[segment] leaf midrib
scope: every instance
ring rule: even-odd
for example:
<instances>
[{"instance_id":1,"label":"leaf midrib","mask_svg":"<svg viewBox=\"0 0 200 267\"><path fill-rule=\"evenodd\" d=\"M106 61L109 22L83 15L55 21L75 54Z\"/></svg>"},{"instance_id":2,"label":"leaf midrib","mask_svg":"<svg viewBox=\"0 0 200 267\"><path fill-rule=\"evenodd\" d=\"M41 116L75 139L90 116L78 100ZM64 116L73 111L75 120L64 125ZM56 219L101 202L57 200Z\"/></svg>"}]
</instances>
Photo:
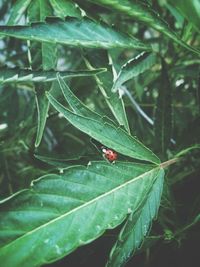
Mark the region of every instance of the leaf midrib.
<instances>
[{"instance_id":1,"label":"leaf midrib","mask_svg":"<svg viewBox=\"0 0 200 267\"><path fill-rule=\"evenodd\" d=\"M21 239L22 239L27 236L32 234L40 229L49 225L75 212L78 210L90 205L91 204L108 195L113 193L114 192L119 190L119 189L124 187L140 179L145 178L143 177L149 174L147 173L150 173L156 170L156 169L160 169L160 167L155 167L157 168L154 168L149 171L142 174L137 177L135 177L132 179L126 182L111 190L105 193L104 193L82 205L81 205L62 215L56 218L55 218L48 222L43 224L27 233L24 235L18 238L1 248L0 249L5 249L10 246L14 243Z\"/></svg>"}]
</instances>

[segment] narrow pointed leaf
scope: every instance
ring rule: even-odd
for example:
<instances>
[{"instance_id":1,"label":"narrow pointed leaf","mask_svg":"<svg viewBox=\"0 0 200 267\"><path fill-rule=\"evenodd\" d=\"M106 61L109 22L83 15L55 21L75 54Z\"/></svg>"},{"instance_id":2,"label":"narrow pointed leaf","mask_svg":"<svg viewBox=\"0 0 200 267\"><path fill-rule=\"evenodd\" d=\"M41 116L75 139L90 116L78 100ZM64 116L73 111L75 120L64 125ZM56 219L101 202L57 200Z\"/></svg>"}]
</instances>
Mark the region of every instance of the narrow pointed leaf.
<instances>
[{"instance_id":1,"label":"narrow pointed leaf","mask_svg":"<svg viewBox=\"0 0 200 267\"><path fill-rule=\"evenodd\" d=\"M126 262L127 262L137 249L139 249L145 236L147 235L153 219L157 214L160 203L162 192L164 179L164 171L160 171L156 179L152 185L152 187L149 191L149 193L145 195L143 200L141 200L141 205L135 213L130 214L128 219L126 223L120 232L119 237L112 249L109 260L106 267L117 267L124 266Z\"/></svg>"},{"instance_id":2,"label":"narrow pointed leaf","mask_svg":"<svg viewBox=\"0 0 200 267\"><path fill-rule=\"evenodd\" d=\"M170 142L172 125L172 97L171 86L168 75L165 61L162 58L162 66L161 79L162 87L159 88L159 94L157 100L155 118L155 143L158 150L159 152L160 150L163 155L165 154Z\"/></svg>"},{"instance_id":3,"label":"narrow pointed leaf","mask_svg":"<svg viewBox=\"0 0 200 267\"><path fill-rule=\"evenodd\" d=\"M88 117L88 118L101 121L102 119L102 117L97 113L91 110L82 102L78 99L70 89L63 79L58 73L57 77L60 87L64 97L74 112L76 114L80 115L84 117ZM107 117L104 117L104 122L107 123L108 123L116 127L116 123Z\"/></svg>"},{"instance_id":4,"label":"narrow pointed leaf","mask_svg":"<svg viewBox=\"0 0 200 267\"><path fill-rule=\"evenodd\" d=\"M82 166L76 166L66 169L63 174L49 174L44 176L33 182L30 188L14 195L6 200L1 201L0 210L0 260L7 267L17 267L21 266L26 267L39 266L56 260L70 253L79 246L86 244L94 240L99 236L107 229L114 228L122 222L130 211L137 210L144 195L148 193L160 171L159 167L155 168L150 165L126 163L120 162L114 165L104 162L92 162L90 166L86 167Z\"/></svg>"},{"instance_id":5,"label":"narrow pointed leaf","mask_svg":"<svg viewBox=\"0 0 200 267\"><path fill-rule=\"evenodd\" d=\"M122 84L131 79L134 77L135 77L147 70L156 62L156 57L154 54L150 53L146 53L142 52L142 53L135 57L131 59L126 63L122 66L115 81L114 82L112 89L113 92L115 92L119 89Z\"/></svg>"},{"instance_id":6,"label":"narrow pointed leaf","mask_svg":"<svg viewBox=\"0 0 200 267\"><path fill-rule=\"evenodd\" d=\"M43 133L45 126L47 117L49 108L49 103L48 99L47 99L45 94L45 90L39 86L36 90L36 102L38 117L37 135L36 136L35 147L38 147L41 141L43 134Z\"/></svg>"},{"instance_id":7,"label":"narrow pointed leaf","mask_svg":"<svg viewBox=\"0 0 200 267\"><path fill-rule=\"evenodd\" d=\"M63 77L62 79L58 73L57 77L60 87L65 98L68 103L74 112L75 113L83 116L88 117L95 119L101 119L100 115L92 111L79 100L73 93L63 79Z\"/></svg>"},{"instance_id":8,"label":"narrow pointed leaf","mask_svg":"<svg viewBox=\"0 0 200 267\"><path fill-rule=\"evenodd\" d=\"M99 76L95 76L95 79L103 96L104 96L105 100L114 116L120 125L124 127L129 134L130 132L128 121L125 110L124 103L122 98L119 94L119 92L113 93L111 90L113 83L113 75L111 66L107 64L109 63L105 60L105 55L101 53L98 50L97 52L93 51L92 53L87 56L86 61L87 66L91 69L94 67L107 66L107 72L103 74L103 73ZM107 53L106 55L106 59L107 59Z\"/></svg>"},{"instance_id":9,"label":"narrow pointed leaf","mask_svg":"<svg viewBox=\"0 0 200 267\"><path fill-rule=\"evenodd\" d=\"M50 102L58 112L59 112L73 125L77 128L90 136L106 146L112 148L120 153L137 159L149 161L154 163L158 163L160 162L156 155L147 148L140 142L135 138L130 135L121 128L119 126L118 128L113 125L109 123L102 116L101 120L96 120L92 118L86 117L76 114L71 111L67 109L56 100L51 94L47 93L47 96Z\"/></svg>"},{"instance_id":10,"label":"narrow pointed leaf","mask_svg":"<svg viewBox=\"0 0 200 267\"><path fill-rule=\"evenodd\" d=\"M65 18L67 16L76 17L81 18L81 12L73 1L69 0L50 0L50 2L54 10L56 15L59 17Z\"/></svg>"},{"instance_id":11,"label":"narrow pointed leaf","mask_svg":"<svg viewBox=\"0 0 200 267\"><path fill-rule=\"evenodd\" d=\"M61 19L54 18L45 23L34 23L30 26L0 26L0 36L8 36L28 40L51 43L56 43L79 47L98 48L104 48L106 49L118 47L127 48L133 48L145 50L151 50L150 46L143 43L136 38L132 38L127 35L120 33L104 24L97 23L91 20L87 19L83 19L69 18L65 21L59 20Z\"/></svg>"},{"instance_id":12,"label":"narrow pointed leaf","mask_svg":"<svg viewBox=\"0 0 200 267\"><path fill-rule=\"evenodd\" d=\"M57 51L56 44L42 43L42 66L44 70L54 69L56 67L57 59ZM40 21L45 21L45 19L49 16L53 16L53 10L50 5L49 0L39 0L40 6Z\"/></svg>"},{"instance_id":13,"label":"narrow pointed leaf","mask_svg":"<svg viewBox=\"0 0 200 267\"><path fill-rule=\"evenodd\" d=\"M12 25L17 24L17 23L20 19L26 10L29 5L31 1L32 0L17 0L12 7L11 10L8 22L7 21L7 25Z\"/></svg>"},{"instance_id":14,"label":"narrow pointed leaf","mask_svg":"<svg viewBox=\"0 0 200 267\"><path fill-rule=\"evenodd\" d=\"M168 24L162 19L160 15L155 12L150 6L150 5L145 4L144 1L140 1L118 0L89 0L90 2L94 2L95 4L99 4L125 14L137 20L142 22L148 26L150 26L168 37L185 48L189 50L198 54L200 54L199 50L193 47L186 44L174 31L170 29Z\"/></svg>"},{"instance_id":15,"label":"narrow pointed leaf","mask_svg":"<svg viewBox=\"0 0 200 267\"><path fill-rule=\"evenodd\" d=\"M6 67L2 67L1 69L0 67L0 84L5 83L9 83L16 82L14 83L23 82L32 82L36 83L47 82L55 81L56 79L56 75L58 71L51 70L45 71L41 70L37 71L33 71L28 69L21 69L13 68L15 69L10 69ZM87 70L69 71L64 71L58 73L64 78L69 77L74 77L89 76L98 74L107 70L104 68L100 69Z\"/></svg>"},{"instance_id":16,"label":"narrow pointed leaf","mask_svg":"<svg viewBox=\"0 0 200 267\"><path fill-rule=\"evenodd\" d=\"M45 83L41 86L42 85L37 85L35 86L36 94L36 101L38 117L37 133L35 143L35 147L37 147L40 145L45 127L48 114L49 106L49 102L45 94L46 89L50 86ZM42 68L45 70L54 69L56 65L57 58L56 53L56 44L42 43L41 46L42 64ZM40 21L44 21L45 20L47 16L49 16L53 15L53 11L50 5L48 0L38 0L39 2L39 9Z\"/></svg>"}]
</instances>

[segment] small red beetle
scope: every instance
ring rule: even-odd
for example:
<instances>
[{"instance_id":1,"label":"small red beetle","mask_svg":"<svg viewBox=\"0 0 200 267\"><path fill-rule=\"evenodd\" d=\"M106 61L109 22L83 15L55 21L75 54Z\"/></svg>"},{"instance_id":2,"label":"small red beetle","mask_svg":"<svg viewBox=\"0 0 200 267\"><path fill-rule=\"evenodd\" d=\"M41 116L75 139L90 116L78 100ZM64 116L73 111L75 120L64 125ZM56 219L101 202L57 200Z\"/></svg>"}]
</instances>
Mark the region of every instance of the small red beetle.
<instances>
[{"instance_id":1,"label":"small red beetle","mask_svg":"<svg viewBox=\"0 0 200 267\"><path fill-rule=\"evenodd\" d=\"M103 146L102 149L103 154L104 158L105 158L111 162L115 162L113 161L117 160L118 156L117 152L116 152L113 150L109 148Z\"/></svg>"}]
</instances>

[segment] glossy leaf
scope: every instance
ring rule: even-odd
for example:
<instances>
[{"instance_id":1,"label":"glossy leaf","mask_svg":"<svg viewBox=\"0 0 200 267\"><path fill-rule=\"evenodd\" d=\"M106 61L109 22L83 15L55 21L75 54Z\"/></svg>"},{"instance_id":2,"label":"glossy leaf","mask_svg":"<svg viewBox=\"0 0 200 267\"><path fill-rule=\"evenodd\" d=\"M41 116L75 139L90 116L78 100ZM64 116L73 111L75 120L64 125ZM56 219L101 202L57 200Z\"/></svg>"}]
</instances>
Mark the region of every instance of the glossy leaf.
<instances>
[{"instance_id":1,"label":"glossy leaf","mask_svg":"<svg viewBox=\"0 0 200 267\"><path fill-rule=\"evenodd\" d=\"M90 2L94 2L95 4L99 4L125 14L137 20L142 22L148 26L150 26L165 35L172 40L177 43L189 50L198 54L200 54L199 50L193 47L186 44L173 30L169 28L168 24L162 19L160 15L153 10L150 6L151 5L146 4L142 1L117 0L89 0Z\"/></svg>"},{"instance_id":2,"label":"glossy leaf","mask_svg":"<svg viewBox=\"0 0 200 267\"><path fill-rule=\"evenodd\" d=\"M164 179L164 172L160 172L153 184L151 190L149 190L149 194L145 195L141 201L140 208L134 213L130 214L124 226L120 232L118 239L111 251L109 260L106 267L117 267L124 266L126 262L127 262L137 249L139 249L144 239L148 232L151 225L152 220L157 214L160 203L162 192Z\"/></svg>"},{"instance_id":3,"label":"glossy leaf","mask_svg":"<svg viewBox=\"0 0 200 267\"><path fill-rule=\"evenodd\" d=\"M73 1L69 0L50 0L50 2L54 10L56 15L59 17L65 18L67 16L76 17L81 18L81 12Z\"/></svg>"},{"instance_id":4,"label":"glossy leaf","mask_svg":"<svg viewBox=\"0 0 200 267\"><path fill-rule=\"evenodd\" d=\"M51 94L47 93L47 96L50 102L58 112L60 112L70 123L83 132L87 134L101 143L108 147L112 148L118 152L124 155L138 159L143 160L149 161L155 163L159 163L159 159L153 153L134 137L130 135L121 128L117 127L113 124L109 123L107 118L101 117L97 119L83 116L75 113L66 108L55 99Z\"/></svg>"},{"instance_id":5,"label":"glossy leaf","mask_svg":"<svg viewBox=\"0 0 200 267\"><path fill-rule=\"evenodd\" d=\"M124 103L122 98L117 91L114 95L111 90L113 83L113 74L111 66L108 63L106 59L108 58L107 53L106 54L101 51L94 51L91 53L86 55L86 63L89 68L90 69L102 66L102 65L107 67L107 72L103 74L94 77L102 94L112 113L116 119L118 121L119 125L124 127L129 134L130 132L128 121L125 110Z\"/></svg>"},{"instance_id":6,"label":"glossy leaf","mask_svg":"<svg viewBox=\"0 0 200 267\"><path fill-rule=\"evenodd\" d=\"M45 71L42 70L34 71L27 69L17 69L19 68L10 69L6 67L2 67L1 69L0 67L0 84L5 83L11 83L28 82L32 82L36 83L47 82L55 81L56 79L56 75L58 71L51 70ZM95 75L105 71L107 70L104 68L100 68L98 69L88 70L68 71L63 71L58 73L64 78L69 77L78 77Z\"/></svg>"},{"instance_id":7,"label":"glossy leaf","mask_svg":"<svg viewBox=\"0 0 200 267\"><path fill-rule=\"evenodd\" d=\"M134 77L135 77L147 70L154 64L155 64L156 58L157 57L153 54L149 53L144 53L144 52L131 59L126 63L122 66L115 80L113 85L112 90L114 92L118 90L122 84L131 79Z\"/></svg>"},{"instance_id":8,"label":"glossy leaf","mask_svg":"<svg viewBox=\"0 0 200 267\"><path fill-rule=\"evenodd\" d=\"M165 154L170 142L172 126L172 105L171 86L168 75L165 61L162 58L162 67L161 78L162 86L160 86L159 90L159 94L157 100L155 118L155 143L158 150L159 152L160 150L164 156Z\"/></svg>"},{"instance_id":9,"label":"glossy leaf","mask_svg":"<svg viewBox=\"0 0 200 267\"><path fill-rule=\"evenodd\" d=\"M141 42L137 38L132 38L127 35L120 33L104 24L97 23L91 20L87 19L68 18L65 22L57 18L54 18L45 23L34 23L30 26L0 26L0 36L8 36L28 40L51 43L56 43L79 47L98 48L104 48L106 49L118 47L127 48L133 48L145 50L151 50L150 46Z\"/></svg>"},{"instance_id":10,"label":"glossy leaf","mask_svg":"<svg viewBox=\"0 0 200 267\"><path fill-rule=\"evenodd\" d=\"M46 175L33 182L30 188L14 195L10 198L1 202L0 209L0 259L6 267L30 266L40 266L46 263L54 261L70 253L79 246L86 244L92 241L102 234L107 229L114 228L124 220L128 213L138 210L144 195L149 194L153 184L162 170L148 165L119 162L115 165L107 163L105 162L92 162L88 167L78 166L71 167L66 169L63 174L52 174Z\"/></svg>"}]
</instances>

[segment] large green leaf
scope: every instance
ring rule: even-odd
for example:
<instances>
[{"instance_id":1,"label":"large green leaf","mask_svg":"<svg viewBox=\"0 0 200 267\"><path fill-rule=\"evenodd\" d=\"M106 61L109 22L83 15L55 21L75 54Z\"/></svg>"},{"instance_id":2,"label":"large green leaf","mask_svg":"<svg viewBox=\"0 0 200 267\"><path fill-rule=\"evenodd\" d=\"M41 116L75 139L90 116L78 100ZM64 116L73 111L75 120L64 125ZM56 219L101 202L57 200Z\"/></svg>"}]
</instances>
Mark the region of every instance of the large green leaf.
<instances>
[{"instance_id":1,"label":"large green leaf","mask_svg":"<svg viewBox=\"0 0 200 267\"><path fill-rule=\"evenodd\" d=\"M0 259L6 267L30 266L40 266L43 264L54 261L70 253L79 246L86 244L92 241L102 234L107 229L114 228L124 220L128 213L138 210L144 195L149 194L153 184L157 178L162 173L162 169L148 165L119 162L115 164L111 164L105 162L91 162L88 167L80 166L71 167L66 169L63 174L52 174L46 175L33 182L30 188L16 194L12 197L1 202L0 209Z\"/></svg>"},{"instance_id":2,"label":"large green leaf","mask_svg":"<svg viewBox=\"0 0 200 267\"><path fill-rule=\"evenodd\" d=\"M118 12L123 13L146 24L148 26L150 26L158 31L162 33L177 43L189 50L198 54L200 54L200 51L186 44L174 31L170 29L167 23L163 20L159 14L154 11L151 7L142 1L117 0L89 0L90 2L94 2L95 4L99 4L112 9L113 10L117 10Z\"/></svg>"},{"instance_id":3,"label":"large green leaf","mask_svg":"<svg viewBox=\"0 0 200 267\"><path fill-rule=\"evenodd\" d=\"M127 35L120 33L104 24L97 23L91 20L87 19L67 18L67 20L63 21L57 18L54 18L45 23L34 23L30 26L0 26L0 36L9 36L21 39L43 42L52 43L58 43L67 45L80 47L99 48L104 48L106 49L118 47L127 48L134 48L144 50L151 50L151 47L148 45L143 43L136 38L132 38Z\"/></svg>"},{"instance_id":4,"label":"large green leaf","mask_svg":"<svg viewBox=\"0 0 200 267\"><path fill-rule=\"evenodd\" d=\"M123 65L122 66L115 80L113 85L112 90L114 92L118 90L122 84L131 79L134 77L138 76L139 74L144 72L144 71L149 69L154 63L155 65L156 58L155 54L150 53L146 52L147 53L142 52L142 53L131 59L128 62Z\"/></svg>"},{"instance_id":5,"label":"large green leaf","mask_svg":"<svg viewBox=\"0 0 200 267\"><path fill-rule=\"evenodd\" d=\"M172 97L171 86L168 75L166 63L165 62L163 58L162 61L162 65L161 78L160 80L162 84L159 89L159 94L157 100L155 116L155 144L159 152L160 150L163 156L164 155L169 145L172 131Z\"/></svg>"},{"instance_id":6,"label":"large green leaf","mask_svg":"<svg viewBox=\"0 0 200 267\"><path fill-rule=\"evenodd\" d=\"M28 82L32 82L36 83L47 82L55 81L56 79L56 75L58 71L51 70L45 71L42 70L34 71L27 69L20 69L16 68L10 69L6 67L2 67L1 69L0 67L0 84L5 83L11 83ZM64 78L69 77L78 77L95 75L105 71L107 70L105 68L101 68L99 69L88 70L68 71L62 71L58 73Z\"/></svg>"},{"instance_id":7,"label":"large green leaf","mask_svg":"<svg viewBox=\"0 0 200 267\"><path fill-rule=\"evenodd\" d=\"M108 62L108 55L101 51L91 51L93 52L87 54L86 61L87 66L92 69L94 67L106 66L107 68L107 72L98 76L95 76L95 79L103 96L104 96L105 100L117 121L122 126L130 133L129 125L128 122L126 114L123 100L119 93L119 91L115 93L114 94L111 90L113 83L113 73L112 68Z\"/></svg>"},{"instance_id":8,"label":"large green leaf","mask_svg":"<svg viewBox=\"0 0 200 267\"><path fill-rule=\"evenodd\" d=\"M112 121L105 117L102 117L96 113L90 117L86 117L82 114L80 115L71 111L58 102L52 95L47 92L47 96L50 102L58 112L59 112L73 125L77 128L90 136L106 146L112 148L122 154L131 157L138 159L143 160L149 161L154 163L158 163L160 162L156 155L142 144L139 140L129 134L120 127L115 126L115 125ZM65 93L65 98L67 95ZM69 88L66 89L69 90Z\"/></svg>"},{"instance_id":9,"label":"large green leaf","mask_svg":"<svg viewBox=\"0 0 200 267\"><path fill-rule=\"evenodd\" d=\"M149 230L151 223L153 219L156 215L158 211L159 206L162 193L164 179L164 172L160 172L159 175L153 184L151 190L149 190L149 194L146 194L141 202L139 209L134 213L130 214L124 226L120 232L119 237L112 249L109 260L106 266L109 267L118 267L122 266L127 262L137 249L139 249L144 238L147 234Z\"/></svg>"}]
</instances>

